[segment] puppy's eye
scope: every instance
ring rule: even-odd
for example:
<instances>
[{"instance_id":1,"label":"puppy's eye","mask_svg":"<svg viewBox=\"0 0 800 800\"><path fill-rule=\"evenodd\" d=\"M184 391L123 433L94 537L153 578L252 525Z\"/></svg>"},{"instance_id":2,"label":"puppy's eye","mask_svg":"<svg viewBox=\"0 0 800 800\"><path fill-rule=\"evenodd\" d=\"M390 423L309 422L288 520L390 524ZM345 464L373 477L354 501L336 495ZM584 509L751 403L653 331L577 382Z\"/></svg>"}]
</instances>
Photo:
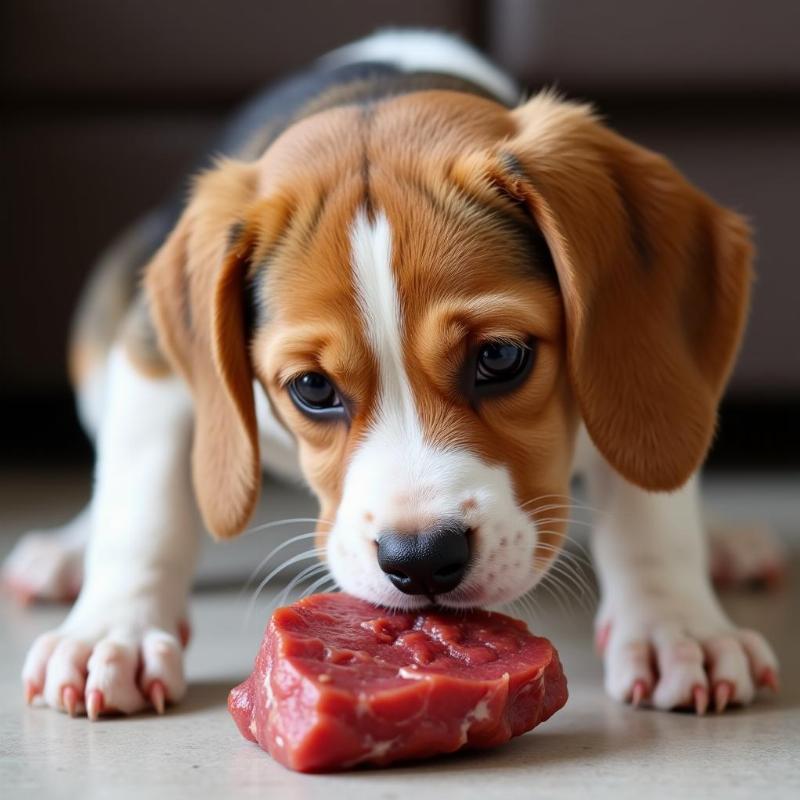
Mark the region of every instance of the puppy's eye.
<instances>
[{"instance_id":1,"label":"puppy's eye","mask_svg":"<svg viewBox=\"0 0 800 800\"><path fill-rule=\"evenodd\" d=\"M509 391L520 385L527 376L533 363L533 348L532 343L526 346L510 343L489 341L480 344L478 349L475 372L474 385L477 390L486 390Z\"/></svg>"},{"instance_id":2,"label":"puppy's eye","mask_svg":"<svg viewBox=\"0 0 800 800\"><path fill-rule=\"evenodd\" d=\"M337 391L331 382L325 375L315 372L308 372L300 375L292 380L289 384L290 397L298 408L309 416L337 416L343 413L343 407Z\"/></svg>"}]
</instances>

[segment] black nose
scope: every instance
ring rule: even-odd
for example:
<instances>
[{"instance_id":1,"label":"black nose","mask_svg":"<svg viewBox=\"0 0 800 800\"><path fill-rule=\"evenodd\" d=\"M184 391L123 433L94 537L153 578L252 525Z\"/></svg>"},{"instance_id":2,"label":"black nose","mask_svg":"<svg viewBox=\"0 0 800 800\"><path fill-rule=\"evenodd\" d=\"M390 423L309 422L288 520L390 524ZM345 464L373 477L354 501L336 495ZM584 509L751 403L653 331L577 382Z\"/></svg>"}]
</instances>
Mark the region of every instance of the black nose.
<instances>
[{"instance_id":1,"label":"black nose","mask_svg":"<svg viewBox=\"0 0 800 800\"><path fill-rule=\"evenodd\" d=\"M396 532L388 531L381 534L378 540L378 563L396 588L407 594L421 594L431 596L451 591L461 582L467 571L470 557L470 541L467 528L455 522L446 522L429 529L415 533Z\"/></svg>"}]
</instances>

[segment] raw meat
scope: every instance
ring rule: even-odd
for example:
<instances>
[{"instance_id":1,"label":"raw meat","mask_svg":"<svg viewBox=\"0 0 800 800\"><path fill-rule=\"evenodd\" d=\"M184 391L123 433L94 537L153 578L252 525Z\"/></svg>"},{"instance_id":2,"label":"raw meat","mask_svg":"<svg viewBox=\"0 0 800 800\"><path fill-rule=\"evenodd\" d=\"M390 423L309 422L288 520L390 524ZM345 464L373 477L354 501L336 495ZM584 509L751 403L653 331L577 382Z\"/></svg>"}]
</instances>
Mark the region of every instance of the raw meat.
<instances>
[{"instance_id":1,"label":"raw meat","mask_svg":"<svg viewBox=\"0 0 800 800\"><path fill-rule=\"evenodd\" d=\"M342 593L313 596L273 613L250 677L230 692L228 707L242 734L259 745L285 766L304 772L340 770L364 763L380 765L455 751L463 747L484 748L496 746L535 727L563 706L567 698L566 682L555 648L545 639L532 636L523 623L498 613L475 611L449 614L438 610L394 614Z\"/></svg>"}]
</instances>

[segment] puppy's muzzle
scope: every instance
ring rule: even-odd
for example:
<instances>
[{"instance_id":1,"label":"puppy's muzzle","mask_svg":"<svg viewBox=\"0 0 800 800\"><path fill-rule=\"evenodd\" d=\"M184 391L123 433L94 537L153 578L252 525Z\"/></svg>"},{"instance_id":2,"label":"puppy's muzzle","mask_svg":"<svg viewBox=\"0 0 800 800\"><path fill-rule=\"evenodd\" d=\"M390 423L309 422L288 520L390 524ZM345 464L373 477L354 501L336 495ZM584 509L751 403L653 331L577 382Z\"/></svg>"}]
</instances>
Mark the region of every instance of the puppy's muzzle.
<instances>
[{"instance_id":1,"label":"puppy's muzzle","mask_svg":"<svg viewBox=\"0 0 800 800\"><path fill-rule=\"evenodd\" d=\"M378 563L395 587L406 594L433 597L453 590L460 584L468 570L470 558L470 542L469 529L455 521L447 521L429 529L414 533L387 531L381 534L378 540Z\"/></svg>"}]
</instances>

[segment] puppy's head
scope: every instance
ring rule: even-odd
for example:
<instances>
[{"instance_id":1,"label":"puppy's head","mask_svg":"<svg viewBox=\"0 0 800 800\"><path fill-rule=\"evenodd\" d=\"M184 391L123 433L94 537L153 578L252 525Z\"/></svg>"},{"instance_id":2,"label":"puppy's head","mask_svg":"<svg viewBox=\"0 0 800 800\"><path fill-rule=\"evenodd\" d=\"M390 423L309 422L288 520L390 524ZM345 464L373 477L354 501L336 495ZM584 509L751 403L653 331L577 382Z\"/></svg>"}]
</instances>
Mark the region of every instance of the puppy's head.
<instances>
[{"instance_id":1,"label":"puppy's head","mask_svg":"<svg viewBox=\"0 0 800 800\"><path fill-rule=\"evenodd\" d=\"M388 100L368 109L347 107L320 113L293 126L254 164L225 163L201 178L183 218L148 270L148 289L164 348L194 389L197 412L193 469L199 503L211 531L227 537L244 527L257 497L259 468L252 381L262 382L278 419L295 435L306 478L320 500L330 566L342 589L374 601L406 608L435 600L453 606L499 603L519 596L534 584L559 548L566 514L558 509L568 492L574 434L581 418L603 456L627 479L651 491L678 488L699 465L712 437L717 405L740 338L748 298L750 249L745 224L687 183L664 159L635 146L602 126L588 110L545 94L510 112L490 102L445 91Z\"/></svg>"}]
</instances>

